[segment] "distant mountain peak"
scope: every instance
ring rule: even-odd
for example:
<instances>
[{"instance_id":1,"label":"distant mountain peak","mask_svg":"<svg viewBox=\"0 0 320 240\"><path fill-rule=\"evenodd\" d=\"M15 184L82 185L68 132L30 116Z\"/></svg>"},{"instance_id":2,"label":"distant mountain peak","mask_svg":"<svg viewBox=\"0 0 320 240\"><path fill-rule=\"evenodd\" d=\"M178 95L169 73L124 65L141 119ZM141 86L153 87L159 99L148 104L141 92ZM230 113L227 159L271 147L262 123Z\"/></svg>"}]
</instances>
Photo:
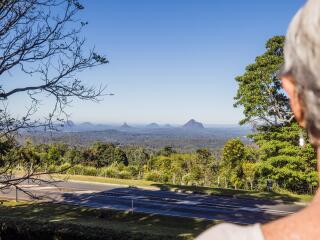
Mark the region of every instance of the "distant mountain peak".
<instances>
[{"instance_id":1,"label":"distant mountain peak","mask_svg":"<svg viewBox=\"0 0 320 240\"><path fill-rule=\"evenodd\" d=\"M121 127L122 128L131 128L131 126L129 126L125 121Z\"/></svg>"},{"instance_id":2,"label":"distant mountain peak","mask_svg":"<svg viewBox=\"0 0 320 240\"><path fill-rule=\"evenodd\" d=\"M190 120L182 126L185 128L192 129L204 129L204 127L202 123L200 122L195 121L197 120L192 119Z\"/></svg>"}]
</instances>

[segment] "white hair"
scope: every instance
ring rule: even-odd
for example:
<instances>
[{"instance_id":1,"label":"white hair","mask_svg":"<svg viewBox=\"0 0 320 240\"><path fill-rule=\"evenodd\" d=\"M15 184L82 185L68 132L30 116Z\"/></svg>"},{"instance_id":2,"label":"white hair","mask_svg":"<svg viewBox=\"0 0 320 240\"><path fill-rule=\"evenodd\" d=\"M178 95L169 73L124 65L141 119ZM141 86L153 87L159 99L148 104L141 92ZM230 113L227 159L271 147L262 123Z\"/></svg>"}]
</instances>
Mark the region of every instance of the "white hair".
<instances>
[{"instance_id":1,"label":"white hair","mask_svg":"<svg viewBox=\"0 0 320 240\"><path fill-rule=\"evenodd\" d=\"M284 70L286 72L290 72L294 78L298 92L302 99L304 111L304 115L306 122L306 127L310 137L311 142L315 145L320 146L320 0L308 0L307 2L297 13L290 24L286 37L284 52L285 61Z\"/></svg>"}]
</instances>

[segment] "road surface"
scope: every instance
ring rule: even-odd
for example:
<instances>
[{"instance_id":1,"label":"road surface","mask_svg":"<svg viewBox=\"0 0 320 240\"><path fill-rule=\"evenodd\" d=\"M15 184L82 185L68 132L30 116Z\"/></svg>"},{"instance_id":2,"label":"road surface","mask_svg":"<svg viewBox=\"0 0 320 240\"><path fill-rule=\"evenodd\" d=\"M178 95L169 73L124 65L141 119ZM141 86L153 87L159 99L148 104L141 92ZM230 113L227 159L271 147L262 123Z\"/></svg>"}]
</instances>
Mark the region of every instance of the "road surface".
<instances>
[{"instance_id":1,"label":"road surface","mask_svg":"<svg viewBox=\"0 0 320 240\"><path fill-rule=\"evenodd\" d=\"M279 201L245 198L236 198L220 196L211 196L196 194L189 194L158 190L151 190L136 188L130 188L122 185L104 184L69 181L58 183L56 187L48 185L26 184L22 185L23 189L30 191L36 196L43 197L48 201L100 208L107 208L123 210L133 210L133 211L186 217L212 219L245 224L249 224L258 222L263 223L291 214L303 208L303 205L295 204L285 204ZM16 198L16 191L12 189L0 194L0 196L12 198ZM18 199L24 199L29 197L22 192L18 190Z\"/></svg>"}]
</instances>

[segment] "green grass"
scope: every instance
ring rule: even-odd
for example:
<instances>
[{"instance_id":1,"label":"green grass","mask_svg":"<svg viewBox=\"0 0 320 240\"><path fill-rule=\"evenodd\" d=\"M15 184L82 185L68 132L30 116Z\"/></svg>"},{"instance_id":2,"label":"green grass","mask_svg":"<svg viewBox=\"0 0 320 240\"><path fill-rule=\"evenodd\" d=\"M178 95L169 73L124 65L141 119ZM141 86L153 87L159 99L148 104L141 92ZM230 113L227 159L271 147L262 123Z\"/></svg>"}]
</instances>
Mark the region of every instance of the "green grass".
<instances>
[{"instance_id":1,"label":"green grass","mask_svg":"<svg viewBox=\"0 0 320 240\"><path fill-rule=\"evenodd\" d=\"M90 229L96 229L109 231L130 233L130 235L140 233L152 236L159 236L159 238L166 236L175 239L192 239L204 230L215 224L216 221L175 217L141 213L134 213L115 210L101 209L49 203L16 203L13 201L5 201L0 207L0 221L6 220L9 221L18 219L26 223L30 222L33 226L35 221L38 226L42 224L57 224L62 223L65 227L72 228L72 226L83 227Z\"/></svg>"},{"instance_id":2,"label":"green grass","mask_svg":"<svg viewBox=\"0 0 320 240\"><path fill-rule=\"evenodd\" d=\"M131 186L140 187L148 187L156 189L160 189L164 190L185 192L192 193L196 193L214 195L220 195L233 197L244 198L259 198L289 202L308 202L312 200L313 196L309 195L300 195L292 193L288 191L283 190L276 192L246 191L248 190L238 190L222 188L203 187L193 186L185 186L169 184L158 183L150 181L142 180L122 179L99 177L92 176L74 175L67 175L69 176L62 175L66 178L72 180L93 182L115 184Z\"/></svg>"},{"instance_id":3,"label":"green grass","mask_svg":"<svg viewBox=\"0 0 320 240\"><path fill-rule=\"evenodd\" d=\"M158 183L150 181L144 180L124 179L110 178L93 176L79 175L78 175L58 175L56 176L61 177L72 180L84 181L102 183L116 184L123 185L132 186L149 187L158 188L158 187L154 185Z\"/></svg>"}]
</instances>

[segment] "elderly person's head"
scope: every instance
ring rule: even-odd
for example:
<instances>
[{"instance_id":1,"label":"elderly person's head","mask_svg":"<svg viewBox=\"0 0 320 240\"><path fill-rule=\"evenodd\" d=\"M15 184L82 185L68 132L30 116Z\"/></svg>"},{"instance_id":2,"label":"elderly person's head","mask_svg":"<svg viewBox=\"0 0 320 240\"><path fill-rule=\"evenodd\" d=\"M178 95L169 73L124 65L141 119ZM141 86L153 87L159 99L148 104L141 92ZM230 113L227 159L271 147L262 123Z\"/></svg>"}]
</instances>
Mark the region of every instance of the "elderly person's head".
<instances>
[{"instance_id":1,"label":"elderly person's head","mask_svg":"<svg viewBox=\"0 0 320 240\"><path fill-rule=\"evenodd\" d=\"M289 95L291 107L299 124L307 129L312 144L319 147L320 143L320 0L309 0L306 4L295 16L290 25L286 38L284 53L285 57L285 63L283 71L282 80L283 87Z\"/></svg>"}]
</instances>

